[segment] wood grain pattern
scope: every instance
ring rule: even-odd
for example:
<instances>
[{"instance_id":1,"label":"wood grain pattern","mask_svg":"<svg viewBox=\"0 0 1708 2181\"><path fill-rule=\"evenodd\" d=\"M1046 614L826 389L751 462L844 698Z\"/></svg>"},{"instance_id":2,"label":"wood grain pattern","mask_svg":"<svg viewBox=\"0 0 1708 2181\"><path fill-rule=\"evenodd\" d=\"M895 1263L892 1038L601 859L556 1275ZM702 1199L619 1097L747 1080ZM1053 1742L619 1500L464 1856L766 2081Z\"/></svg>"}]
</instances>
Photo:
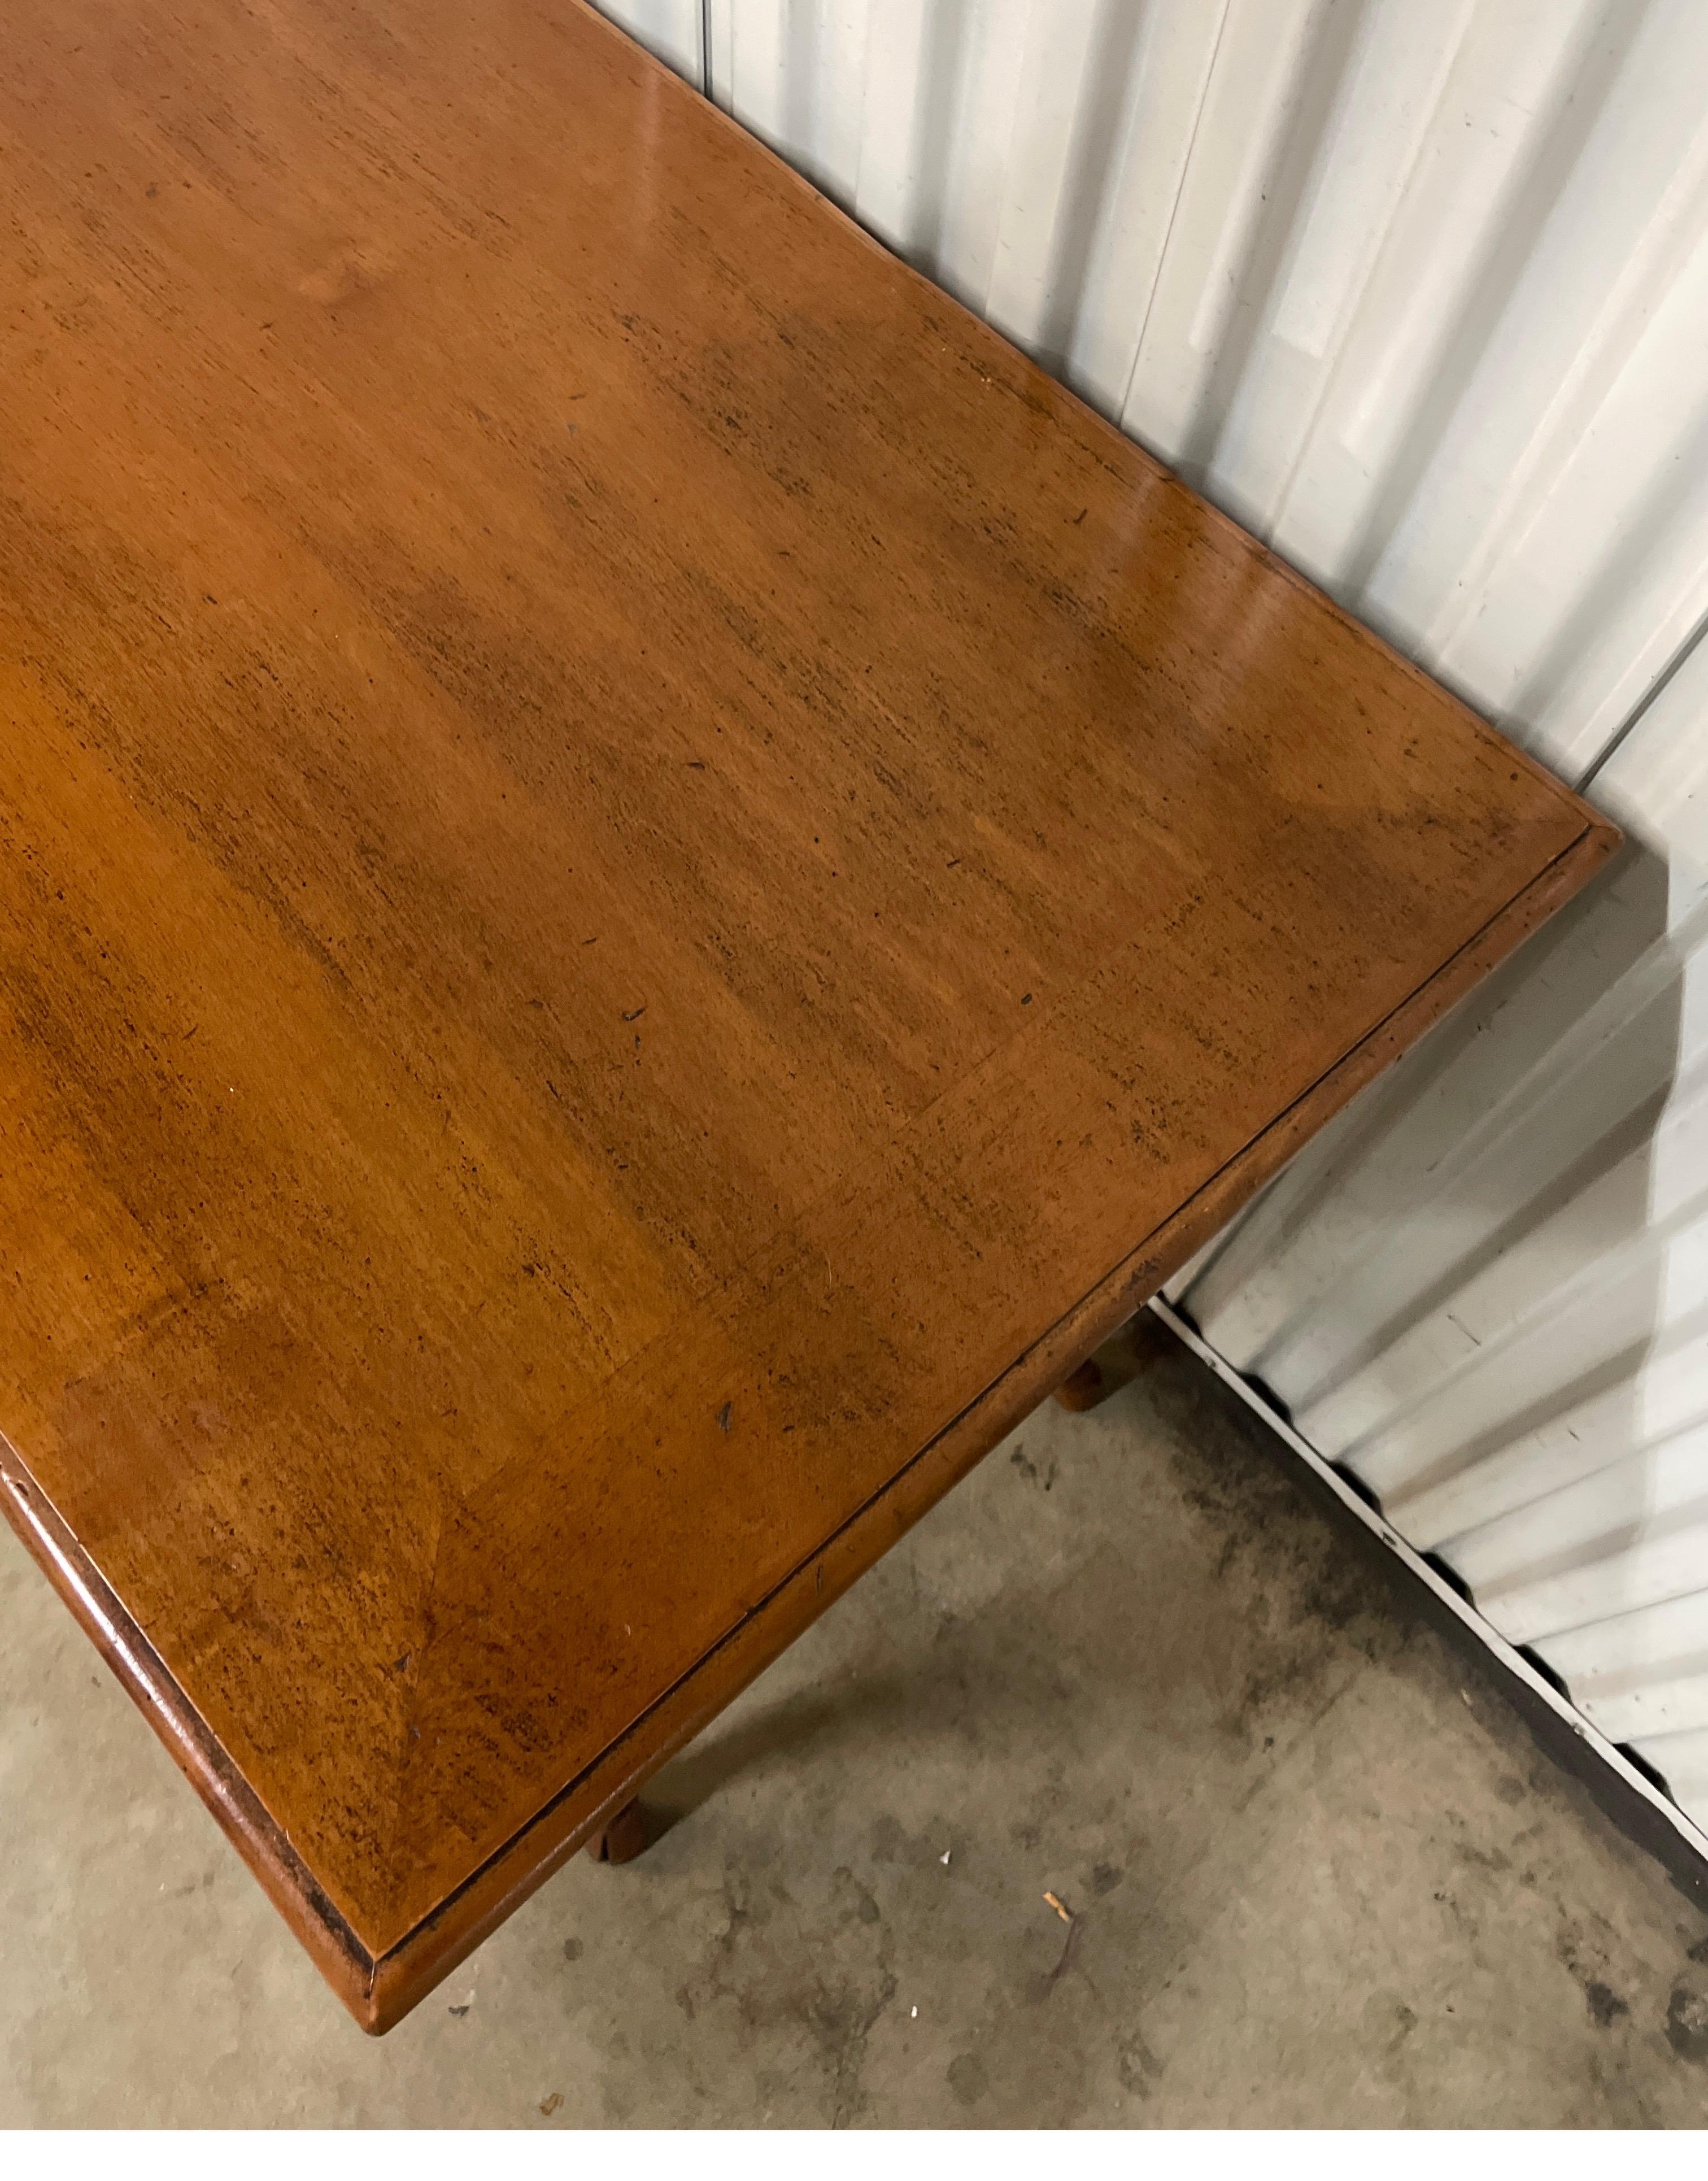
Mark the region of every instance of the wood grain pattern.
<instances>
[{"instance_id":1,"label":"wood grain pattern","mask_svg":"<svg viewBox=\"0 0 1708 2181\"><path fill-rule=\"evenodd\" d=\"M952 303L879 251L727 121L579 4L25 0L0 37L0 1497L361 2020L392 2022L1369 1079L1612 853L1614 831Z\"/></svg>"}]
</instances>

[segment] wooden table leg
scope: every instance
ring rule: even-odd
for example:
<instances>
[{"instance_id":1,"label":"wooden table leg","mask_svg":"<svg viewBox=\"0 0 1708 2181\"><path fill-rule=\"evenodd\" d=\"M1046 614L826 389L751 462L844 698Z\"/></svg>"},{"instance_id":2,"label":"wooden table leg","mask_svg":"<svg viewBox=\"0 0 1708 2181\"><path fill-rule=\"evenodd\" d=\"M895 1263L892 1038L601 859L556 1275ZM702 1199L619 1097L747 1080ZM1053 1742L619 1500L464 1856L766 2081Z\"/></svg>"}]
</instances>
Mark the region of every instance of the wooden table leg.
<instances>
[{"instance_id":1,"label":"wooden table leg","mask_svg":"<svg viewBox=\"0 0 1708 2181\"><path fill-rule=\"evenodd\" d=\"M1093 1409L1121 1391L1143 1371L1160 1344L1165 1348L1171 1340L1150 1312L1142 1311L1102 1344L1056 1388L1055 1398L1063 1408L1079 1414Z\"/></svg>"},{"instance_id":2,"label":"wooden table leg","mask_svg":"<svg viewBox=\"0 0 1708 2181\"><path fill-rule=\"evenodd\" d=\"M1091 1357L1076 1368L1055 1389L1055 1398L1061 1405L1072 1411L1083 1412L1096 1406L1110 1389L1105 1385L1105 1375L1097 1360Z\"/></svg>"},{"instance_id":3,"label":"wooden table leg","mask_svg":"<svg viewBox=\"0 0 1708 2181\"><path fill-rule=\"evenodd\" d=\"M637 1797L623 1805L609 1819L603 1831L588 1842L587 1853L598 1863L625 1864L640 1855L648 1844L648 1830L645 1811Z\"/></svg>"}]
</instances>

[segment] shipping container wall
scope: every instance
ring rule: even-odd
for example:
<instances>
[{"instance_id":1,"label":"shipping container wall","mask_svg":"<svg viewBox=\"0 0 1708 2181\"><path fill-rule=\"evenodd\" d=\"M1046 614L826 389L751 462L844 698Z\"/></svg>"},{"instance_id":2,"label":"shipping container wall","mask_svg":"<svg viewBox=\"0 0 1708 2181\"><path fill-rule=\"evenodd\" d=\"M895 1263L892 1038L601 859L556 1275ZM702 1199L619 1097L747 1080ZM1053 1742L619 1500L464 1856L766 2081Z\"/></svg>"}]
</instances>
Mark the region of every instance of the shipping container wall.
<instances>
[{"instance_id":1,"label":"shipping container wall","mask_svg":"<svg viewBox=\"0 0 1708 2181\"><path fill-rule=\"evenodd\" d=\"M1281 1403L1310 1443L1373 1488L1396 1528L1454 1570L1490 1622L1548 1665L1584 1714L1658 1771L1684 1808L1708 1824L1708 9L1695 0L609 0L613 13L852 213L1628 827L1623 862L1346 1114L1169 1291L1215 1349Z\"/></svg>"}]
</instances>

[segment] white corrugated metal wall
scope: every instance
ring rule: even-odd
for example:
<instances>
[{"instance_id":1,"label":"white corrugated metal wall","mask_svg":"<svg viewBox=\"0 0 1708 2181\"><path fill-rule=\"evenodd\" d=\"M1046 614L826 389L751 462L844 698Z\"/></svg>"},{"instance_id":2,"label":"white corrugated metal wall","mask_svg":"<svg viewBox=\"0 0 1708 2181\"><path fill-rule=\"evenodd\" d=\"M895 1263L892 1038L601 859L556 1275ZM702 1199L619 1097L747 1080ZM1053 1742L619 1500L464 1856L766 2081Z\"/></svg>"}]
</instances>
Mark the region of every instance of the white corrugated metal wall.
<instances>
[{"instance_id":1,"label":"white corrugated metal wall","mask_svg":"<svg viewBox=\"0 0 1708 2181\"><path fill-rule=\"evenodd\" d=\"M1490 1622L1552 1668L1584 1714L1660 1772L1685 1808L1708 1822L1708 11L1699 0L606 0L621 19L847 208L1628 826L1636 846L1623 864L1335 1124L1169 1291L1221 1355L1285 1404L1302 1435L1375 1490L1395 1528L1454 1569Z\"/></svg>"}]
</instances>

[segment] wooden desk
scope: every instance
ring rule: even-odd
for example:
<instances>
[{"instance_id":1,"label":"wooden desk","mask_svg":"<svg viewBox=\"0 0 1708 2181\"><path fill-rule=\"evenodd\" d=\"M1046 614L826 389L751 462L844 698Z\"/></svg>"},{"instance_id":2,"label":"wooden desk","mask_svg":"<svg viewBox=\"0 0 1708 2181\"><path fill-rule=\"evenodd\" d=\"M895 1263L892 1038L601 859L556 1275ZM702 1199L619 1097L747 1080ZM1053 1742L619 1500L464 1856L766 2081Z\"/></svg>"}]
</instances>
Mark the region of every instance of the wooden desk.
<instances>
[{"instance_id":1,"label":"wooden desk","mask_svg":"<svg viewBox=\"0 0 1708 2181\"><path fill-rule=\"evenodd\" d=\"M1579 886L1617 842L1607 825L575 1L18 0L0 39L0 1414L8 1512L360 2021L389 2025L1237 1207L1317 1126Z\"/></svg>"}]
</instances>

